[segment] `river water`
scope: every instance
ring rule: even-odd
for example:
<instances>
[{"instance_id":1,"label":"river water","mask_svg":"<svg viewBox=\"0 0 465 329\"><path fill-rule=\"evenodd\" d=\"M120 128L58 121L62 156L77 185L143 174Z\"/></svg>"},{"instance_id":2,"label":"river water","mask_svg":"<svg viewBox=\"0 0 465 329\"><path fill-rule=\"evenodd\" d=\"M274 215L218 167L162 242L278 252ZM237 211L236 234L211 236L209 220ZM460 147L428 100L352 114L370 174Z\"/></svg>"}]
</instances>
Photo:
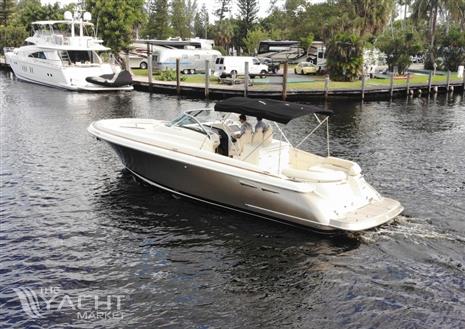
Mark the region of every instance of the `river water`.
<instances>
[{"instance_id":1,"label":"river water","mask_svg":"<svg viewBox=\"0 0 465 329\"><path fill-rule=\"evenodd\" d=\"M381 193L401 201L406 211L392 223L363 233L327 236L203 205L158 190L134 180L107 145L92 138L85 129L92 121L105 118L136 117L169 119L183 110L214 105L204 102L148 93L90 94L68 92L12 80L7 73L0 75L1 135L0 327L36 328L105 328L109 327L152 328L465 328L465 101L462 95L369 102L331 102L327 106L335 111L330 127L332 154L353 160L360 164L368 181ZM300 118L288 127L296 140L310 131L309 118ZM320 135L304 146L317 152L325 149Z\"/></svg>"}]
</instances>

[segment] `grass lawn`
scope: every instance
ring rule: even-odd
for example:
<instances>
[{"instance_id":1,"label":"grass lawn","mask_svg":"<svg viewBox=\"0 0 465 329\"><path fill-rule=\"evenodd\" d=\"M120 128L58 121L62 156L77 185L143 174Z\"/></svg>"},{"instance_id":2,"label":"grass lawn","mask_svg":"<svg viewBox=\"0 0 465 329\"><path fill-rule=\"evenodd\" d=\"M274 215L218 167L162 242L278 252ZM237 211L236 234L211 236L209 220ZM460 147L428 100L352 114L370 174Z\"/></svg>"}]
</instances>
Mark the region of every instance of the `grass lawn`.
<instances>
[{"instance_id":1,"label":"grass lawn","mask_svg":"<svg viewBox=\"0 0 465 329\"><path fill-rule=\"evenodd\" d=\"M205 82L205 78L204 74L182 75L181 73L181 77L185 80L180 81L182 82L193 83L199 83L204 84ZM142 76L147 77L147 69L132 69L133 74L137 76ZM218 84L218 80L215 76L210 76L210 84ZM160 80L160 74L155 73L154 75L153 73L153 79L156 80Z\"/></svg>"}]
</instances>

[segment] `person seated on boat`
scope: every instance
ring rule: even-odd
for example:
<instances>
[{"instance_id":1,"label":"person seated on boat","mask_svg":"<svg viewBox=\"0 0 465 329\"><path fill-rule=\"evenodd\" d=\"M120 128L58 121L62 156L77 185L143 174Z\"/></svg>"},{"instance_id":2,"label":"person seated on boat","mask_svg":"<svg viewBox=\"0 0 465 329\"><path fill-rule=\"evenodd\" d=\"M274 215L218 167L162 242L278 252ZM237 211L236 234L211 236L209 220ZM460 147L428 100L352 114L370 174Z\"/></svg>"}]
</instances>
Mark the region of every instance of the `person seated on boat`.
<instances>
[{"instance_id":1,"label":"person seated on boat","mask_svg":"<svg viewBox=\"0 0 465 329\"><path fill-rule=\"evenodd\" d=\"M261 129L264 134L270 127L270 125L260 117L256 117L257 122L255 126L255 131L259 130Z\"/></svg>"},{"instance_id":2,"label":"person seated on boat","mask_svg":"<svg viewBox=\"0 0 465 329\"><path fill-rule=\"evenodd\" d=\"M238 117L241 123L241 127L239 131L233 134L232 140L233 144L231 149L234 150L235 155L240 155L245 145L251 142L252 139L253 129L251 124L247 122L247 117L242 114Z\"/></svg>"},{"instance_id":3,"label":"person seated on boat","mask_svg":"<svg viewBox=\"0 0 465 329\"><path fill-rule=\"evenodd\" d=\"M241 124L241 127L239 132L235 133L234 137L237 139L241 138L244 135L249 132L251 134L253 131L252 125L248 122L247 123L247 118L245 115L241 114L239 117L239 120Z\"/></svg>"}]
</instances>

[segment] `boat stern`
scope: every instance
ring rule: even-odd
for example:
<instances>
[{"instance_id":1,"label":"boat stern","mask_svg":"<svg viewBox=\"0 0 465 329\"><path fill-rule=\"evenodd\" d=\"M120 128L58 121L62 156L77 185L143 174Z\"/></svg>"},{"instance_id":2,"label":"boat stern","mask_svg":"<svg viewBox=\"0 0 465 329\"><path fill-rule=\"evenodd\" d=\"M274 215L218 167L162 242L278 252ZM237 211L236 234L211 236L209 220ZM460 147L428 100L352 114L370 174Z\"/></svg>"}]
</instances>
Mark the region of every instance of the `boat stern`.
<instances>
[{"instance_id":1,"label":"boat stern","mask_svg":"<svg viewBox=\"0 0 465 329\"><path fill-rule=\"evenodd\" d=\"M370 229L386 223L390 221L400 214L404 209L400 202L383 196L381 199L373 201L361 207L346 213L340 218L330 220L328 225L334 228L346 231L361 231Z\"/></svg>"}]
</instances>

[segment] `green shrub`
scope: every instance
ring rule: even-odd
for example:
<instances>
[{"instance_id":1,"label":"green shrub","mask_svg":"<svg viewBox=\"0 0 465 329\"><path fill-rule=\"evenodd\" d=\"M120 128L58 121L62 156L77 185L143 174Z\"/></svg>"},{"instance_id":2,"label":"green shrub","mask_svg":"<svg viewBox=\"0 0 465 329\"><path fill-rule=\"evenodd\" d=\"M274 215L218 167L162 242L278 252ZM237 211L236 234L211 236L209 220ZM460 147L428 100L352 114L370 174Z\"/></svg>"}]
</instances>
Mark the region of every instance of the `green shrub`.
<instances>
[{"instance_id":1,"label":"green shrub","mask_svg":"<svg viewBox=\"0 0 465 329\"><path fill-rule=\"evenodd\" d=\"M353 34L344 33L340 33L331 39L327 48L327 67L331 80L336 81L353 81L357 79L361 76L363 69L363 42L361 38Z\"/></svg>"},{"instance_id":2,"label":"green shrub","mask_svg":"<svg viewBox=\"0 0 465 329\"><path fill-rule=\"evenodd\" d=\"M167 70L160 71L159 80L164 81L176 81L176 71L173 69L165 69ZM186 76L181 74L180 79L180 81L185 81L187 77Z\"/></svg>"},{"instance_id":3,"label":"green shrub","mask_svg":"<svg viewBox=\"0 0 465 329\"><path fill-rule=\"evenodd\" d=\"M407 70L411 63L411 57L419 53L423 48L423 43L420 34L412 27L404 27L398 23L397 25L381 34L377 40L376 45L380 50L386 54L386 61L389 67L389 71L393 72L395 67L397 67L397 73L402 74Z\"/></svg>"}]
</instances>

